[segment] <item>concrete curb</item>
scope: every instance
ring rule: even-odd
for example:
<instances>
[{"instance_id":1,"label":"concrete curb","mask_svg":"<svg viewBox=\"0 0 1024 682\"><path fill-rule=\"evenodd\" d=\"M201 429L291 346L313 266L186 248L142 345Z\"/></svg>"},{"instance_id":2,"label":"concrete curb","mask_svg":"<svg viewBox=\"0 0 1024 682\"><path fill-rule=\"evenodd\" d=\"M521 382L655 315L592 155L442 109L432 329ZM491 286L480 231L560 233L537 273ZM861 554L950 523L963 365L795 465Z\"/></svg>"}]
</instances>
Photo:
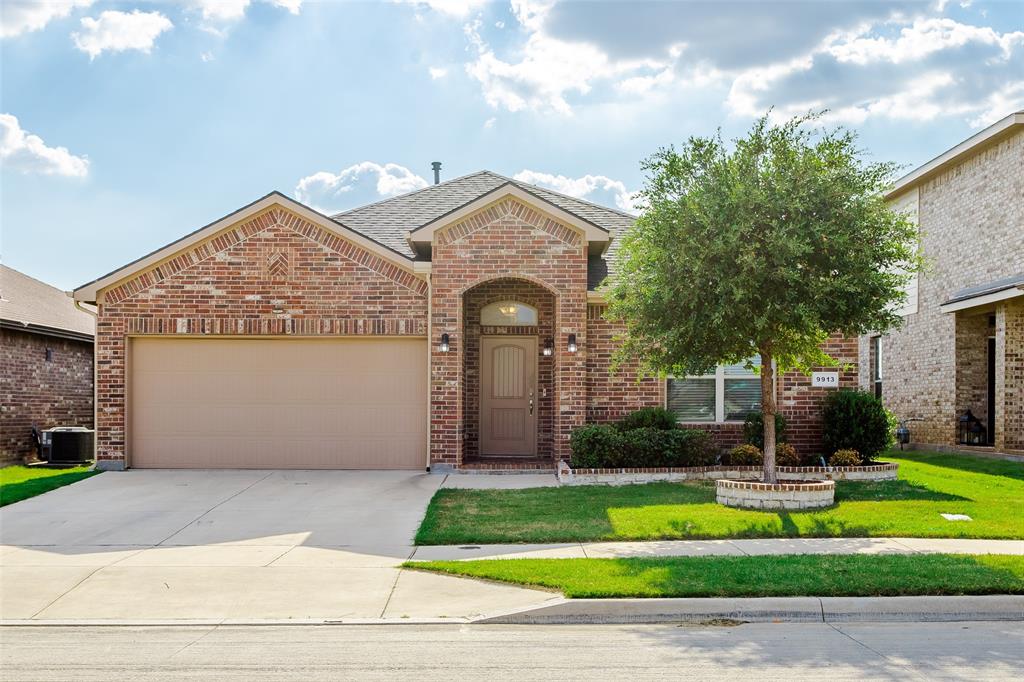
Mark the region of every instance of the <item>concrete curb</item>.
<instances>
[{"instance_id":1,"label":"concrete curb","mask_svg":"<svg viewBox=\"0 0 1024 682\"><path fill-rule=\"evenodd\" d=\"M833 597L642 599L560 599L539 607L490 614L478 618L297 619L145 619L123 620L84 619L78 620L0 620L0 627L149 627L283 626L525 624L616 624L705 623L725 620L749 622L793 623L918 622L1024 621L1024 595L986 595L982 596L936 596L839 598Z\"/></svg>"},{"instance_id":2,"label":"concrete curb","mask_svg":"<svg viewBox=\"0 0 1024 682\"><path fill-rule=\"evenodd\" d=\"M772 598L616 599L567 599L557 603L531 609L492 615L472 621L479 624L617 624L642 623L699 623L717 620L732 620L750 622L806 623L895 622L1016 621L1024 621L1024 595L986 595L982 596L951 596L831 598L805 597Z\"/></svg>"}]
</instances>

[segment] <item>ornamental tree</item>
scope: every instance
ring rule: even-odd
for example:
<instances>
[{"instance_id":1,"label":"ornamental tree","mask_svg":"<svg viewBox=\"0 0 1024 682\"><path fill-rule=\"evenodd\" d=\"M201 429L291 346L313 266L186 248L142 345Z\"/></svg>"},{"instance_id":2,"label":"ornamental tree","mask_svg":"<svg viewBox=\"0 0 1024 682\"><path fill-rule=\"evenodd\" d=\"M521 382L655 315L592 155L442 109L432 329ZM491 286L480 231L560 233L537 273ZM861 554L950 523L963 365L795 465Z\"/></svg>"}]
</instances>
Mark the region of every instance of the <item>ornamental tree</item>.
<instances>
[{"instance_id":1,"label":"ornamental tree","mask_svg":"<svg viewBox=\"0 0 1024 682\"><path fill-rule=\"evenodd\" d=\"M640 196L643 214L624 235L617 258L617 274L606 287L609 317L624 323L626 330L616 361L638 360L643 374L684 376L706 374L722 363L744 363L756 370L750 359L759 357L764 439L764 482L777 483L775 460L775 372L839 364L821 348L831 332L852 335L893 327L909 279L919 268L916 227L905 216L889 210L883 196L898 170L894 164L867 161L852 132L843 129L821 130L814 125L819 115L806 115L775 126L765 115L745 136L726 146L721 137L691 138L679 148L663 148L642 163L647 178Z\"/></svg>"}]
</instances>

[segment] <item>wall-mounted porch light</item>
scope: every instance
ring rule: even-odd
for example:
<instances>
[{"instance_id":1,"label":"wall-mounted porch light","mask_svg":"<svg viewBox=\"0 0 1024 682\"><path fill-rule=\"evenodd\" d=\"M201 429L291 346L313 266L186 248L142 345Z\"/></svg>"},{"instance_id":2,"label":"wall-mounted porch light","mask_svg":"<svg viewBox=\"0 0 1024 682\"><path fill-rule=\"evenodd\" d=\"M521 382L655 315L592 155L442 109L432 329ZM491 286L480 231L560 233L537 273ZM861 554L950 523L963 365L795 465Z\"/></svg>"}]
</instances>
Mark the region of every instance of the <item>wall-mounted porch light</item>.
<instances>
[{"instance_id":1,"label":"wall-mounted porch light","mask_svg":"<svg viewBox=\"0 0 1024 682\"><path fill-rule=\"evenodd\" d=\"M572 353L576 353L578 349L577 343L576 334L568 334L568 344L567 348L568 352Z\"/></svg>"},{"instance_id":2,"label":"wall-mounted porch light","mask_svg":"<svg viewBox=\"0 0 1024 682\"><path fill-rule=\"evenodd\" d=\"M449 352L450 348L450 338L448 333L443 333L441 336L441 340L439 346L439 350L441 353L445 353Z\"/></svg>"},{"instance_id":3,"label":"wall-mounted porch light","mask_svg":"<svg viewBox=\"0 0 1024 682\"><path fill-rule=\"evenodd\" d=\"M553 339L547 338L544 343L542 351L543 356L548 357L553 355Z\"/></svg>"}]
</instances>

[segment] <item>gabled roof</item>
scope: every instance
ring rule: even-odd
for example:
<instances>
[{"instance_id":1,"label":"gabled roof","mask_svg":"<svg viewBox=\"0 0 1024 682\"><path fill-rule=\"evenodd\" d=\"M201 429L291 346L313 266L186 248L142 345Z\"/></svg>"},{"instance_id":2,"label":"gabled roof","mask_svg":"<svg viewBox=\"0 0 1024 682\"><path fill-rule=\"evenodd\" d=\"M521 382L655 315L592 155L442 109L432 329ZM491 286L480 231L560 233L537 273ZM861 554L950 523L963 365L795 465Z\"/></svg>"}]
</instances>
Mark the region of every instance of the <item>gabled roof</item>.
<instances>
[{"instance_id":1,"label":"gabled roof","mask_svg":"<svg viewBox=\"0 0 1024 682\"><path fill-rule=\"evenodd\" d=\"M408 257L371 238L336 221L278 192L274 191L255 201L160 248L132 262L75 289L74 296L78 301L95 302L99 291L158 264L187 248L213 236L227 228L274 206L280 206L323 228L333 232L369 250L379 256L411 272L414 264Z\"/></svg>"},{"instance_id":2,"label":"gabled roof","mask_svg":"<svg viewBox=\"0 0 1024 682\"><path fill-rule=\"evenodd\" d=\"M612 236L631 225L636 217L621 211L601 206L527 183L518 181L487 170L483 170L419 190L333 215L333 219L411 258L416 255L406 240L406 234L414 231L464 207L505 185L511 185L603 230Z\"/></svg>"},{"instance_id":3,"label":"gabled roof","mask_svg":"<svg viewBox=\"0 0 1024 682\"><path fill-rule=\"evenodd\" d=\"M230 226L275 204L282 206L321 226L347 238L406 269L413 271L417 254L410 245L407 234L428 225L441 226L444 218L457 216L459 210L472 206L489 195L496 196L498 190L511 188L516 195L526 198L539 207L547 206L550 212L592 236L600 234L600 241L612 241L603 257L610 259L616 247L614 236L634 223L635 216L487 171L475 173L343 212L329 217L276 191L271 193L132 262L75 289L75 299L93 303L101 290L147 269ZM605 262L598 270L606 273L609 268Z\"/></svg>"},{"instance_id":4,"label":"gabled roof","mask_svg":"<svg viewBox=\"0 0 1024 682\"><path fill-rule=\"evenodd\" d=\"M93 316L75 307L74 301L63 291L4 265L0 265L0 321L5 327L91 341L95 333L95 320Z\"/></svg>"},{"instance_id":5,"label":"gabled roof","mask_svg":"<svg viewBox=\"0 0 1024 682\"><path fill-rule=\"evenodd\" d=\"M972 136L900 178L886 194L886 199L892 199L949 168L952 164L959 163L987 147L1024 127L1024 111L1018 111L1007 116Z\"/></svg>"}]
</instances>

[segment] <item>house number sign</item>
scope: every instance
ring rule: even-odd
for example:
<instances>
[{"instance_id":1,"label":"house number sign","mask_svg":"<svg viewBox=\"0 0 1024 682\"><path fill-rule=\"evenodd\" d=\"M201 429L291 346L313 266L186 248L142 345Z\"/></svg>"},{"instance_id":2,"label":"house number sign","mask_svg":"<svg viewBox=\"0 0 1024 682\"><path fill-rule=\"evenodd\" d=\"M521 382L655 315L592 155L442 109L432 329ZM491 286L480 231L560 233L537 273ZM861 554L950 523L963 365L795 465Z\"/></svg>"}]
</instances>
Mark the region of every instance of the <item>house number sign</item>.
<instances>
[{"instance_id":1,"label":"house number sign","mask_svg":"<svg viewBox=\"0 0 1024 682\"><path fill-rule=\"evenodd\" d=\"M812 387L837 388L839 385L839 372L812 372Z\"/></svg>"}]
</instances>

